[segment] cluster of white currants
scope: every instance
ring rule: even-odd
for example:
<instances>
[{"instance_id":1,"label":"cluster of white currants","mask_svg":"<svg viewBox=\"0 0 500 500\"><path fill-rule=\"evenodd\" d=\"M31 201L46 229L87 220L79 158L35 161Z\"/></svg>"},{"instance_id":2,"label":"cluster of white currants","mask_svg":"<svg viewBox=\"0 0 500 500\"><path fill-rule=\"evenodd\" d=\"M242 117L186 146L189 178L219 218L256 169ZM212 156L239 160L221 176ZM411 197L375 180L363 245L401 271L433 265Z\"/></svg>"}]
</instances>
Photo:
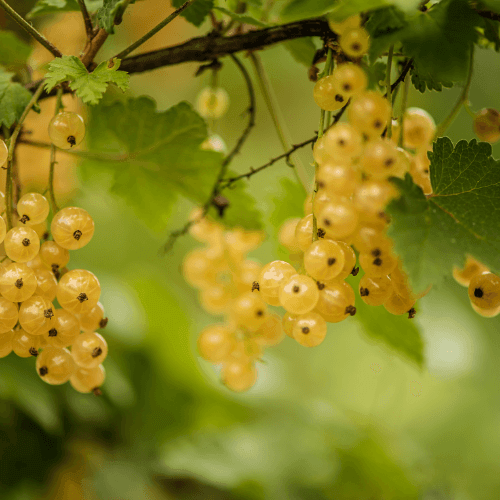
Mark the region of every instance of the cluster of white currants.
<instances>
[{"instance_id":1,"label":"cluster of white currants","mask_svg":"<svg viewBox=\"0 0 500 500\"><path fill-rule=\"evenodd\" d=\"M483 264L471 256L467 256L464 268L453 267L453 276L458 283L463 286L468 287L468 294L473 310L483 317L491 318L500 314L500 277L494 274Z\"/></svg>"},{"instance_id":2,"label":"cluster of white currants","mask_svg":"<svg viewBox=\"0 0 500 500\"><path fill-rule=\"evenodd\" d=\"M49 203L43 195L36 193L28 193L20 198L17 204L17 226L6 232L5 220L0 216L0 240L3 244L5 254L0 269L0 357L6 357L12 350L20 357L36 357L36 368L39 375L46 383L57 385L69 381L74 388L81 392L98 392L105 376L101 362L106 358L108 349L105 339L95 331L105 327L107 322L103 308L99 301L101 289L98 279L90 271L78 269L70 270L66 267L70 259L69 251L81 248L91 240L94 232L94 221L84 209L73 207L66 207L57 212L52 219L50 230L53 241L39 241L48 237L46 221L49 213ZM2 194L0 211L5 211L5 201ZM60 307L56 308L52 303L56 298Z\"/></svg>"},{"instance_id":3,"label":"cluster of white currants","mask_svg":"<svg viewBox=\"0 0 500 500\"><path fill-rule=\"evenodd\" d=\"M264 239L261 232L238 229L224 231L224 227L206 218L200 219L201 210L197 209L191 215L192 220L197 221L190 229L190 234L197 240L206 244L204 248L195 249L186 256L183 263L183 275L190 284L199 289L199 297L202 307L208 312L215 315L224 316L224 323L212 325L203 330L198 339L198 351L203 358L215 364L221 364L221 379L226 386L235 391L243 391L248 389L255 383L257 375L256 362L261 358L265 348L278 344L284 337L281 326L281 318L275 314L270 314L266 305L259 296L259 292L253 292L254 284L258 278L262 267L258 262L247 258L247 254L258 247Z\"/></svg>"}]
</instances>

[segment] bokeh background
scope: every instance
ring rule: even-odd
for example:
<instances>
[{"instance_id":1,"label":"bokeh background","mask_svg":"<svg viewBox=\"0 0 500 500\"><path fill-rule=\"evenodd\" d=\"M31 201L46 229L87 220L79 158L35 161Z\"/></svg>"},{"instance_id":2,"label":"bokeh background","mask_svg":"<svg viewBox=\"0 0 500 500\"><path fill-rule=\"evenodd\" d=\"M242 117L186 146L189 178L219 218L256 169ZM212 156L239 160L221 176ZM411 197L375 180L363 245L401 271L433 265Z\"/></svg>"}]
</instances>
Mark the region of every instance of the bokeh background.
<instances>
[{"instance_id":1,"label":"bokeh background","mask_svg":"<svg viewBox=\"0 0 500 500\"><path fill-rule=\"evenodd\" d=\"M482 319L471 310L465 289L450 279L421 300L417 321L425 340L425 368L421 370L382 345L371 341L354 318L331 328L323 345L309 350L288 339L266 353L256 386L244 394L234 394L221 385L212 366L197 357L195 346L198 331L217 320L201 310L196 291L184 282L179 268L184 254L198 245L189 236L179 240L170 255L157 254L169 231L183 225L192 206L180 201L163 233L152 233L121 200L109 193L109 179L97 174L82 182L76 158L60 156L56 186L61 200L86 208L94 218L97 227L92 243L72 255L71 266L89 269L99 277L103 289L101 299L110 321L104 333L111 349L106 362L107 379L101 399L77 393L68 386L47 386L36 376L33 359L19 359L13 354L0 361L0 499L5 500L51 499L64 500L203 500L380 500L403 499L442 500L498 500L500 488L500 400L498 393L500 346L500 319ZM306 67L295 62L283 47L272 47L260 53L294 143L310 138L317 127L318 116ZM161 111L183 100L194 102L199 91L208 83L208 74L195 79L197 64L186 64L131 77L131 95L152 95ZM267 241L251 256L265 263L280 255L274 226L269 222L283 195L280 178L293 178L290 168L281 163L252 178L249 184L267 223ZM257 125L232 167L241 172L264 163L283 151L260 94L257 100ZM100 57L108 57L154 26L169 10L168 2L145 0L132 6ZM246 87L234 65L226 58L219 83L228 90L231 102L228 114L217 124L216 132L231 146L245 125ZM472 108L499 107L500 55L478 48L470 96ZM79 53L84 35L79 13L37 20L37 25L66 53ZM20 178L26 186L45 188L49 161L44 151L23 146L20 156ZM457 88L423 95L411 88L408 105L425 108L439 122L444 118L461 90ZM146 50L176 44L200 32L179 18L142 47ZM471 118L463 109L447 133L453 141L473 138ZM50 113L30 116L29 125L35 139L46 140L46 125L54 104L45 100ZM48 60L48 53L37 47L31 57L34 72ZM27 38L0 11L0 28L18 31L20 37ZM20 0L13 3L22 13L30 9L34 1ZM306 166L312 161L308 148L298 155ZM79 110L70 97L65 104Z\"/></svg>"}]
</instances>

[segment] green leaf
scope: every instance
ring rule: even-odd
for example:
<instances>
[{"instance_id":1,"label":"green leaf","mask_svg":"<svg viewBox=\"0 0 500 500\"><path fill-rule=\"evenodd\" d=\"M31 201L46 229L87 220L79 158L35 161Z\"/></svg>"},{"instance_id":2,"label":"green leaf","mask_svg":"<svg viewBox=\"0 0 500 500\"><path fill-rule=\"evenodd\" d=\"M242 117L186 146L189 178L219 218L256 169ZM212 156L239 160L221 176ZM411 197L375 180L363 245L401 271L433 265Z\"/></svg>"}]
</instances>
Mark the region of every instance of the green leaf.
<instances>
[{"instance_id":1,"label":"green leaf","mask_svg":"<svg viewBox=\"0 0 500 500\"><path fill-rule=\"evenodd\" d=\"M103 5L97 12L97 18L100 27L105 29L108 33L113 34L114 32L114 26L121 23L123 14L128 6L130 4L135 2L135 0L103 0Z\"/></svg>"},{"instance_id":2,"label":"green leaf","mask_svg":"<svg viewBox=\"0 0 500 500\"><path fill-rule=\"evenodd\" d=\"M31 93L20 84L12 81L13 73L5 72L0 66L0 126L4 125L9 128L19 119L31 98Z\"/></svg>"},{"instance_id":3,"label":"green leaf","mask_svg":"<svg viewBox=\"0 0 500 500\"><path fill-rule=\"evenodd\" d=\"M448 88L453 87L453 83L448 81L437 81L431 73L424 73L420 71L415 64L414 64L411 70L411 80L414 87L422 93L428 90L442 91L443 87Z\"/></svg>"},{"instance_id":4,"label":"green leaf","mask_svg":"<svg viewBox=\"0 0 500 500\"><path fill-rule=\"evenodd\" d=\"M18 66L25 65L27 59L31 52L32 48L18 37L14 32L8 31L0 31L0 65L7 67Z\"/></svg>"},{"instance_id":5,"label":"green leaf","mask_svg":"<svg viewBox=\"0 0 500 500\"><path fill-rule=\"evenodd\" d=\"M197 203L205 203L211 192L219 171L222 158L220 153L199 149L207 135L207 125L188 103L183 102L163 112L158 112L154 101L146 96L106 105L101 104L93 109L89 131L89 146L92 151L111 154L109 161L88 161L85 168L94 171L107 171L113 175L114 181L112 190L133 207L138 216L154 229L164 229L173 202L179 194Z\"/></svg>"},{"instance_id":6,"label":"green leaf","mask_svg":"<svg viewBox=\"0 0 500 500\"><path fill-rule=\"evenodd\" d=\"M300 218L304 217L304 204L306 197L305 191L300 184L288 178L282 178L280 181L281 190L273 196L271 202L274 208L271 210L270 221L278 233L279 229L284 222L289 219L298 217Z\"/></svg>"},{"instance_id":7,"label":"green leaf","mask_svg":"<svg viewBox=\"0 0 500 500\"><path fill-rule=\"evenodd\" d=\"M495 21L489 19L483 18L483 22L484 24L482 32L483 35L481 41L482 41L481 46L491 46L496 52L500 51L500 41L499 22Z\"/></svg>"},{"instance_id":8,"label":"green leaf","mask_svg":"<svg viewBox=\"0 0 500 500\"><path fill-rule=\"evenodd\" d=\"M236 22L241 23L252 25L259 27L266 27L266 24L248 15L242 14L238 14L227 9L222 7L214 7L214 9L219 11L227 15Z\"/></svg>"},{"instance_id":9,"label":"green leaf","mask_svg":"<svg viewBox=\"0 0 500 500\"><path fill-rule=\"evenodd\" d=\"M384 307L375 307L369 306L361 300L356 300L356 313L354 317L361 325L365 334L376 341L381 342L390 348L409 359L420 367L422 367L424 362L423 355L423 342L421 333L415 321L408 319L407 315L396 316L386 311ZM418 312L418 302L416 308Z\"/></svg>"},{"instance_id":10,"label":"green leaf","mask_svg":"<svg viewBox=\"0 0 500 500\"><path fill-rule=\"evenodd\" d=\"M404 52L409 56L414 58L415 64L418 68L420 75L431 75L433 80L441 83L461 81L466 79L470 52L477 37L476 26L482 25L482 19L463 0L443 0L425 12L419 12L413 17L408 19L407 27L402 31L402 40ZM423 78L429 80L429 76Z\"/></svg>"},{"instance_id":11,"label":"green leaf","mask_svg":"<svg viewBox=\"0 0 500 500\"><path fill-rule=\"evenodd\" d=\"M127 90L129 86L129 74L123 71L118 71L120 64L120 60L115 58L113 67L110 68L108 61L101 62L92 73L89 73L81 61L75 56L64 56L60 58L56 58L49 63L49 69L46 76L46 83L45 87L48 93L57 85L67 80L71 89L86 103L94 105L99 102L107 88L109 83L114 83L123 91Z\"/></svg>"},{"instance_id":12,"label":"green leaf","mask_svg":"<svg viewBox=\"0 0 500 500\"><path fill-rule=\"evenodd\" d=\"M323 15L332 10L333 6L332 0L293 0L287 4L281 12L280 17L285 21L293 21L302 19L315 17Z\"/></svg>"},{"instance_id":13,"label":"green leaf","mask_svg":"<svg viewBox=\"0 0 500 500\"><path fill-rule=\"evenodd\" d=\"M283 44L285 48L289 51L296 62L303 64L307 67L311 66L313 62L314 56L316 52L316 47L313 41L313 39L308 37L309 38L302 38L288 41Z\"/></svg>"},{"instance_id":14,"label":"green leaf","mask_svg":"<svg viewBox=\"0 0 500 500\"><path fill-rule=\"evenodd\" d=\"M214 0L197 0L193 4L186 8L180 15L184 17L188 21L196 26L200 26L204 21L208 15L210 11L214 8ZM185 2L185 0L172 0L172 5L176 8L182 6Z\"/></svg>"},{"instance_id":15,"label":"green leaf","mask_svg":"<svg viewBox=\"0 0 500 500\"><path fill-rule=\"evenodd\" d=\"M335 6L330 10L329 17L330 17L336 20L342 20L362 12L371 11L385 7L394 6L405 12L410 12L416 10L420 2L419 0L368 0L345 0L337 2Z\"/></svg>"},{"instance_id":16,"label":"green leaf","mask_svg":"<svg viewBox=\"0 0 500 500\"><path fill-rule=\"evenodd\" d=\"M379 90L380 88L379 82L385 81L386 71L387 66L385 62L378 61L365 68L365 72L367 73L368 79L368 88L371 89ZM385 92L385 86L384 89Z\"/></svg>"},{"instance_id":17,"label":"green leaf","mask_svg":"<svg viewBox=\"0 0 500 500\"><path fill-rule=\"evenodd\" d=\"M395 250L401 256L415 288L422 289L433 283L439 283L444 275L450 274L453 265L462 265L466 254L470 254L494 270L500 270L500 163L491 158L491 144L461 141L454 147L449 138L439 138L434 144L433 152L428 154L431 160L430 171L433 194L426 198L419 187L413 184L409 175L404 180L394 180L402 195L388 206L392 219L389 233L395 242Z\"/></svg>"},{"instance_id":18,"label":"green leaf","mask_svg":"<svg viewBox=\"0 0 500 500\"><path fill-rule=\"evenodd\" d=\"M222 218L217 210L213 207L210 208L209 213L213 219L221 222L227 227L239 227L249 230L263 229L262 214L256 207L256 200L249 192L249 188L242 183L244 182L238 182L230 188L225 190L220 194L229 200L229 205L224 210ZM227 175L229 178L237 175L235 172L229 171Z\"/></svg>"},{"instance_id":19,"label":"green leaf","mask_svg":"<svg viewBox=\"0 0 500 500\"><path fill-rule=\"evenodd\" d=\"M38 0L32 10L27 14L27 18L30 19L44 15L70 11L79 11L80 9L77 0ZM103 0L86 0L86 5L89 12L93 12L102 7Z\"/></svg>"}]
</instances>

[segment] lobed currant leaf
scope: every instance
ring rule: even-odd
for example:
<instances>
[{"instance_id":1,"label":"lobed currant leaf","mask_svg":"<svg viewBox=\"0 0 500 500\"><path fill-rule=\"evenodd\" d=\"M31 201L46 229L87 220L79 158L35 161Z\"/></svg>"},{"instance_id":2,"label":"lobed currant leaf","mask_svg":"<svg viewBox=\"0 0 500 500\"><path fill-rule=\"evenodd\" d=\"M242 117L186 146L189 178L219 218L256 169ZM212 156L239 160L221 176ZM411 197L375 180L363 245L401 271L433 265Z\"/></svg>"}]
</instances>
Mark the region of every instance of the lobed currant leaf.
<instances>
[{"instance_id":1,"label":"lobed currant leaf","mask_svg":"<svg viewBox=\"0 0 500 500\"><path fill-rule=\"evenodd\" d=\"M13 73L6 72L0 66L0 126L5 125L8 129L18 120L31 98L31 93L20 84L12 81Z\"/></svg>"},{"instance_id":2,"label":"lobed currant leaf","mask_svg":"<svg viewBox=\"0 0 500 500\"><path fill-rule=\"evenodd\" d=\"M196 26L200 26L204 21L210 12L214 7L214 0L197 0L183 11L180 15L184 17L188 21ZM182 6L185 2L185 0L172 0L172 7L178 8Z\"/></svg>"},{"instance_id":3,"label":"lobed currant leaf","mask_svg":"<svg viewBox=\"0 0 500 500\"><path fill-rule=\"evenodd\" d=\"M99 102L107 88L109 83L113 83L123 91L127 90L129 86L129 74L123 71L118 71L121 60L114 58L112 68L107 61L100 63L94 71L89 73L81 61L75 56L64 56L60 58L56 58L49 63L49 71L47 71L45 89L49 92L57 85L67 80L71 89L86 103L94 105Z\"/></svg>"},{"instance_id":4,"label":"lobed currant leaf","mask_svg":"<svg viewBox=\"0 0 500 500\"><path fill-rule=\"evenodd\" d=\"M500 162L491 158L491 144L461 141L455 147L448 138L440 138L434 143L433 152L429 152L431 181L434 193L426 198L421 189L413 183L409 175L403 180L394 180L402 195L388 207L392 220L389 233L394 240L396 252L400 255L415 287L421 289L440 281L444 275L450 274L453 265L462 265L466 254L470 254L495 271L500 270Z\"/></svg>"},{"instance_id":5,"label":"lobed currant leaf","mask_svg":"<svg viewBox=\"0 0 500 500\"><path fill-rule=\"evenodd\" d=\"M32 50L32 49L27 43L22 40L12 31L0 31L0 66L9 67L25 65L26 61Z\"/></svg>"},{"instance_id":6,"label":"lobed currant leaf","mask_svg":"<svg viewBox=\"0 0 500 500\"><path fill-rule=\"evenodd\" d=\"M113 34L114 32L114 26L120 24L124 13L129 4L135 3L135 0L103 0L101 8L97 11L97 19L100 27L105 29L108 33Z\"/></svg>"},{"instance_id":7,"label":"lobed currant leaf","mask_svg":"<svg viewBox=\"0 0 500 500\"><path fill-rule=\"evenodd\" d=\"M50 14L56 14L61 12L76 11L80 10L77 0L38 0L27 16L28 20L40 16ZM103 0L86 0L86 6L89 12L93 12L102 7Z\"/></svg>"}]
</instances>

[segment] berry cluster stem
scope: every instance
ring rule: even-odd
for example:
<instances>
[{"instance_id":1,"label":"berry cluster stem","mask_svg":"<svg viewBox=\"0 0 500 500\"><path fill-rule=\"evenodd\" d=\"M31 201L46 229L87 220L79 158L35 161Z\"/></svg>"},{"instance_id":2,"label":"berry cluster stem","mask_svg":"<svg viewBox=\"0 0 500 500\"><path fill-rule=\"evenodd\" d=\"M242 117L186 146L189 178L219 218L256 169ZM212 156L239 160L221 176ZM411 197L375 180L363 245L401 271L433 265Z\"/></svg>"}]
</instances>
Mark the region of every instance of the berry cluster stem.
<instances>
[{"instance_id":1,"label":"berry cluster stem","mask_svg":"<svg viewBox=\"0 0 500 500\"><path fill-rule=\"evenodd\" d=\"M403 146L403 136L404 116L406 111L409 91L410 83L410 79L408 75L405 75L403 82L403 91L401 100L400 113L400 132L398 140L398 145L401 149Z\"/></svg>"},{"instance_id":2,"label":"berry cluster stem","mask_svg":"<svg viewBox=\"0 0 500 500\"><path fill-rule=\"evenodd\" d=\"M50 52L56 57L60 57L63 55L61 51L49 41L38 31L20 15L11 7L4 0L0 0L0 5L10 17L26 31L42 45Z\"/></svg>"},{"instance_id":3,"label":"berry cluster stem","mask_svg":"<svg viewBox=\"0 0 500 500\"><path fill-rule=\"evenodd\" d=\"M393 57L394 45L392 44L389 49L387 61L386 74L386 96L388 101L392 104L392 96L391 79L392 61ZM387 128L387 137L389 140L392 136L392 115L388 121Z\"/></svg>"},{"instance_id":4,"label":"berry cluster stem","mask_svg":"<svg viewBox=\"0 0 500 500\"><path fill-rule=\"evenodd\" d=\"M56 146L52 143L50 150L50 161L48 189L50 205L54 216L59 210L55 198L54 185L55 165L57 164L56 157ZM55 115L57 115L61 110L63 106L62 103L62 99L63 91L61 86L57 91L56 98Z\"/></svg>"},{"instance_id":5,"label":"berry cluster stem","mask_svg":"<svg viewBox=\"0 0 500 500\"><path fill-rule=\"evenodd\" d=\"M13 160L16 143L24 121L26 118L29 112L36 103L44 90L44 85L45 81L43 80L39 85L28 104L24 110L8 142L8 152L5 193L6 201L6 221L8 230L12 229L13 179Z\"/></svg>"},{"instance_id":6,"label":"berry cluster stem","mask_svg":"<svg viewBox=\"0 0 500 500\"><path fill-rule=\"evenodd\" d=\"M271 117L282 146L285 152L290 149L291 139L290 134L285 124L277 99L267 75L261 59L258 55L252 52L250 58L253 64L259 85L265 102ZM287 163L292 167L297 180L302 186L307 194L309 188L307 174L302 163L298 158L292 159L290 154L287 158Z\"/></svg>"}]
</instances>

